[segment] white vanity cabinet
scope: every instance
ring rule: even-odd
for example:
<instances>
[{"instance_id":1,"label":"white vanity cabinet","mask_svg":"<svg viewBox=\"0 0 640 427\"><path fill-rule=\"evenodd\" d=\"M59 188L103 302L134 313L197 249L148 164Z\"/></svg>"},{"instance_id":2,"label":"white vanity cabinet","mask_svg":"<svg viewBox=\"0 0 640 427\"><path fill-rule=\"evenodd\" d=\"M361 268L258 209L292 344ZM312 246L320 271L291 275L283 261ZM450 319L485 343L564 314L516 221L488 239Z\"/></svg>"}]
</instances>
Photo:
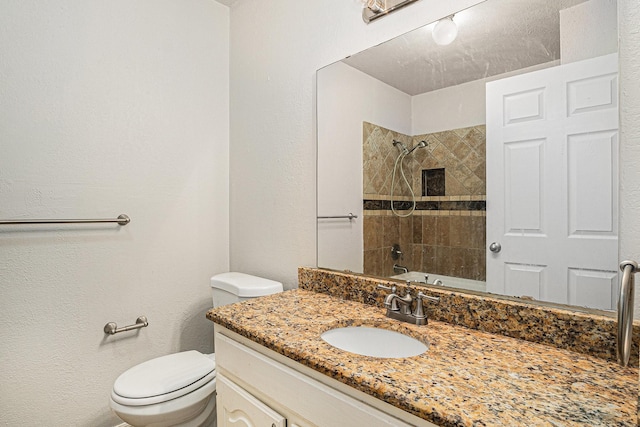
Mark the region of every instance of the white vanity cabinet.
<instances>
[{"instance_id":1,"label":"white vanity cabinet","mask_svg":"<svg viewBox=\"0 0 640 427\"><path fill-rule=\"evenodd\" d=\"M293 427L334 427L338 426L363 427L383 427L436 426L432 424L326 376L255 343L216 324L215 340L217 379L217 410L219 427L248 427L252 426Z\"/></svg>"},{"instance_id":2,"label":"white vanity cabinet","mask_svg":"<svg viewBox=\"0 0 640 427\"><path fill-rule=\"evenodd\" d=\"M248 427L259 426L286 427L286 418L270 408L227 378L217 373L216 385L217 395L218 426L225 426Z\"/></svg>"}]
</instances>

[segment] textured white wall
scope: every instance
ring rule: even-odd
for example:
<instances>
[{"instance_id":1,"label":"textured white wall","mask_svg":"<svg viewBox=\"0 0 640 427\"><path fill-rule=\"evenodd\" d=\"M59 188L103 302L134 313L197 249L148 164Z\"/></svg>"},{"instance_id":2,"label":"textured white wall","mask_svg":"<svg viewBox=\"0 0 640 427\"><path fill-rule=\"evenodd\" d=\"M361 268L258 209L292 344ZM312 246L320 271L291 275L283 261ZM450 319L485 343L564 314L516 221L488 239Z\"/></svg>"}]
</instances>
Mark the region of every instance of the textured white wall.
<instances>
[{"instance_id":1,"label":"textured white wall","mask_svg":"<svg viewBox=\"0 0 640 427\"><path fill-rule=\"evenodd\" d=\"M411 100L412 104L412 135L417 135L486 124L486 83L515 75L534 71L558 65L560 61L552 61L547 63L533 66L487 78L469 82L413 96Z\"/></svg>"},{"instance_id":2,"label":"textured white wall","mask_svg":"<svg viewBox=\"0 0 640 427\"><path fill-rule=\"evenodd\" d=\"M582 60L617 52L618 48L617 32L611 29L617 29L617 0L591 0L560 11L561 47L561 59L563 64Z\"/></svg>"},{"instance_id":3,"label":"textured white wall","mask_svg":"<svg viewBox=\"0 0 640 427\"><path fill-rule=\"evenodd\" d=\"M412 101L412 135L424 134L485 124L485 90L486 78L413 96Z\"/></svg>"},{"instance_id":4,"label":"textured white wall","mask_svg":"<svg viewBox=\"0 0 640 427\"><path fill-rule=\"evenodd\" d=\"M320 2L293 0L271 1L266 8L261 0L242 0L231 7L231 192L231 268L283 281L288 289L297 285L297 266L314 266L316 262L316 189L315 93L315 71L321 67L458 10L479 2L475 0L436 1L424 0L369 25L363 23L358 1L328 0Z\"/></svg>"},{"instance_id":5,"label":"textured white wall","mask_svg":"<svg viewBox=\"0 0 640 427\"><path fill-rule=\"evenodd\" d=\"M620 95L621 115L620 174L620 225L619 256L620 260L630 259L640 262L640 87L639 83L640 77L640 3L633 0L618 0L619 33L620 39L619 49L621 97ZM635 318L640 318L640 289L636 288ZM636 284L640 283L640 276L636 276Z\"/></svg>"},{"instance_id":6,"label":"textured white wall","mask_svg":"<svg viewBox=\"0 0 640 427\"><path fill-rule=\"evenodd\" d=\"M404 93L342 62L338 62L317 71L317 104L318 126L318 173L317 179L318 215L323 216L354 214L359 217L354 220L318 220L318 265L338 269L347 269L357 272L363 272L363 178L362 174L363 154L363 121L376 124L404 134L411 134L411 97ZM389 143L389 150L395 149Z\"/></svg>"},{"instance_id":7,"label":"textured white wall","mask_svg":"<svg viewBox=\"0 0 640 427\"><path fill-rule=\"evenodd\" d=\"M0 1L0 218L74 218L113 217L126 212L133 220L128 226L0 226L0 426L113 426L119 423L107 405L114 378L134 363L179 350L212 351L212 324L203 316L211 304L209 276L228 269L228 56L229 8L209 0L86 0ZM101 328L111 320L124 327L145 313L151 324L138 332L106 337Z\"/></svg>"}]
</instances>

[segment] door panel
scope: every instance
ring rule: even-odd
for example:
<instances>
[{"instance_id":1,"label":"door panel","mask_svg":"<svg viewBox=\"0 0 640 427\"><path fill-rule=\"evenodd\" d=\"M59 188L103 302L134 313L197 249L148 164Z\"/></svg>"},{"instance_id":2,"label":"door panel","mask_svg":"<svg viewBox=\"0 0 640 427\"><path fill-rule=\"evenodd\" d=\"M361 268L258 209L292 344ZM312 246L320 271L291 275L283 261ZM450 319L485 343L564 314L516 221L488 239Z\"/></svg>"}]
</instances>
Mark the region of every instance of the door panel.
<instances>
[{"instance_id":1,"label":"door panel","mask_svg":"<svg viewBox=\"0 0 640 427\"><path fill-rule=\"evenodd\" d=\"M505 293L512 295L517 295L530 297L539 300L543 294L544 276L546 266L541 266L510 263L504 263L504 273Z\"/></svg>"},{"instance_id":2,"label":"door panel","mask_svg":"<svg viewBox=\"0 0 640 427\"><path fill-rule=\"evenodd\" d=\"M614 200L616 177L614 154L617 154L617 131L603 131L581 134L568 135L567 151L568 163L569 233L570 237L589 236L616 236L614 212L613 206ZM593 172L598 169L598 173Z\"/></svg>"},{"instance_id":3,"label":"door panel","mask_svg":"<svg viewBox=\"0 0 640 427\"><path fill-rule=\"evenodd\" d=\"M544 212L543 201L544 155L544 140L532 140L530 141L512 141L504 144L504 169L505 205L505 229L507 234L517 235L525 233L529 235L544 235L542 216Z\"/></svg>"},{"instance_id":4,"label":"door panel","mask_svg":"<svg viewBox=\"0 0 640 427\"><path fill-rule=\"evenodd\" d=\"M504 126L538 120L544 120L545 87L529 90L504 96Z\"/></svg>"},{"instance_id":5,"label":"door panel","mask_svg":"<svg viewBox=\"0 0 640 427\"><path fill-rule=\"evenodd\" d=\"M617 279L617 273L604 271L591 270L569 269L569 304L573 305L594 307L592 306L598 306L602 308L611 310L615 309L619 292L619 287Z\"/></svg>"},{"instance_id":6,"label":"door panel","mask_svg":"<svg viewBox=\"0 0 640 427\"><path fill-rule=\"evenodd\" d=\"M618 100L617 87L617 73L611 73L567 82L567 107L568 117L576 116L585 113L606 110L617 111Z\"/></svg>"}]
</instances>

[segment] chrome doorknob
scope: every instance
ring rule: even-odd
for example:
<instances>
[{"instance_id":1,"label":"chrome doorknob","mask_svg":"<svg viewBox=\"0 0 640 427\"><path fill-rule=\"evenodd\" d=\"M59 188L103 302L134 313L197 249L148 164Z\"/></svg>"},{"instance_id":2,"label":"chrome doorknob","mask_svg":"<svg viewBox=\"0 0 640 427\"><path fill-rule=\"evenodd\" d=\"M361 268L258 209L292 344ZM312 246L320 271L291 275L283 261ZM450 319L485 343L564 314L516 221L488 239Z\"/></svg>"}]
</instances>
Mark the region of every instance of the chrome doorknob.
<instances>
[{"instance_id":1,"label":"chrome doorknob","mask_svg":"<svg viewBox=\"0 0 640 427\"><path fill-rule=\"evenodd\" d=\"M491 252L496 253L500 252L501 250L501 246L499 243L495 242L494 242L490 244L489 249Z\"/></svg>"}]
</instances>

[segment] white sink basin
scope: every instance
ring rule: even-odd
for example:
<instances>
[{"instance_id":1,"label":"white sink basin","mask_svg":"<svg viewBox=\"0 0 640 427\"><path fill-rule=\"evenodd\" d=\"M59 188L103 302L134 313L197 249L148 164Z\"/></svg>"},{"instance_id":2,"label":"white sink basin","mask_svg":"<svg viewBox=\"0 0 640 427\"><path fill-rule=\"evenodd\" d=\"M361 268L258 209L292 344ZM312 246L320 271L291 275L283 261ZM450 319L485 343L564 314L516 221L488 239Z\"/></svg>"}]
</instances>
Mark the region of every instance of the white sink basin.
<instances>
[{"instance_id":1,"label":"white sink basin","mask_svg":"<svg viewBox=\"0 0 640 427\"><path fill-rule=\"evenodd\" d=\"M385 358L401 358L415 356L423 353L429 348L424 343L416 339L398 332L379 328L359 326L357 327L343 327L329 330L321 335L322 339L333 346L346 351L366 356Z\"/></svg>"}]
</instances>

